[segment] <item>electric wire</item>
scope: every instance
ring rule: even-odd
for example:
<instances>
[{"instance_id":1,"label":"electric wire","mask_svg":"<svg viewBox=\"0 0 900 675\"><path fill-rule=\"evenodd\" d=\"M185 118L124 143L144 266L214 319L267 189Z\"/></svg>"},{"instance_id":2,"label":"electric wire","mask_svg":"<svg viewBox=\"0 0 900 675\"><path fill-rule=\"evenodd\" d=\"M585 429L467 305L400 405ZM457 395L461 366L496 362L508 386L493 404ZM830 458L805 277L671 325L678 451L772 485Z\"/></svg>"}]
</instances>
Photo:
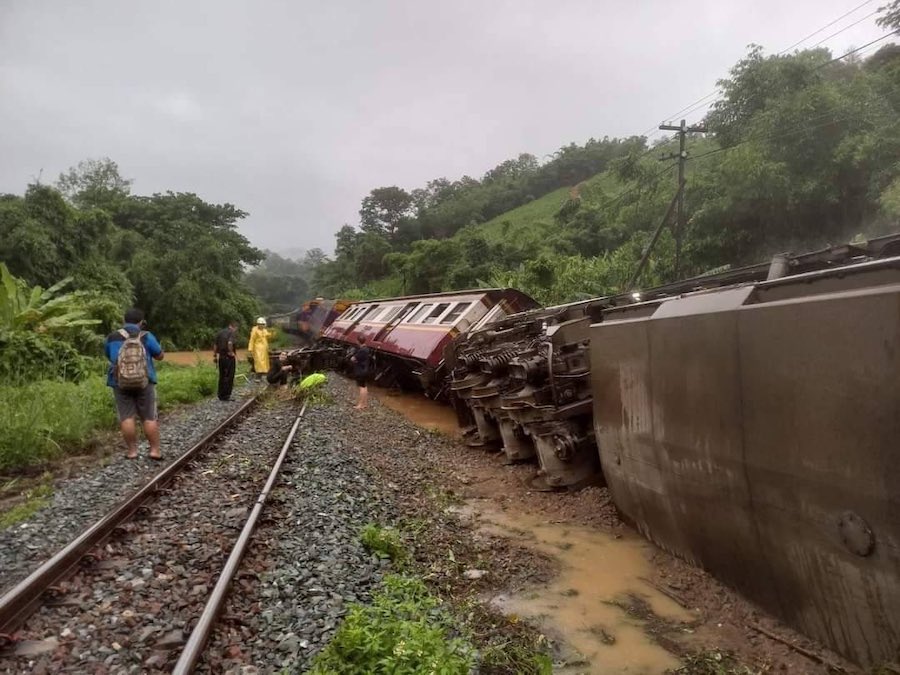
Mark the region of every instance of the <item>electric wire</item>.
<instances>
[{"instance_id":1,"label":"electric wire","mask_svg":"<svg viewBox=\"0 0 900 675\"><path fill-rule=\"evenodd\" d=\"M841 20L874 1L875 0L867 0L825 25L805 37L779 52L778 55L781 55L793 49L812 37L825 30Z\"/></svg>"},{"instance_id":2,"label":"electric wire","mask_svg":"<svg viewBox=\"0 0 900 675\"><path fill-rule=\"evenodd\" d=\"M696 161L709 156L730 151L751 142L765 142L787 138L803 131L808 131L851 120L861 115L862 111L854 111L840 117L833 117L819 124L811 125L810 122L832 116L838 110L832 109L809 119L804 123L773 134L758 136L751 136L726 147L714 149L689 158L688 161ZM862 101L862 107L867 107L874 103L874 99ZM886 99L886 94L881 92L874 92L875 96ZM891 90L888 94L900 93L900 86Z\"/></svg>"},{"instance_id":3,"label":"electric wire","mask_svg":"<svg viewBox=\"0 0 900 675\"><path fill-rule=\"evenodd\" d=\"M833 33L814 44L807 49L813 49L851 28L857 25L863 21L872 17L881 10L876 10L864 16L856 21Z\"/></svg>"},{"instance_id":4,"label":"electric wire","mask_svg":"<svg viewBox=\"0 0 900 675\"><path fill-rule=\"evenodd\" d=\"M866 0L810 34L776 54L782 55L854 13L875 0ZM704 106L708 100L719 95L718 89L698 99L689 105L663 119L673 119L681 115L686 116ZM877 14L880 8L867 15L816 43L813 48L824 43L848 29ZM841 59L853 52L849 52L819 67L822 67ZM886 39L887 35L881 38L853 51L858 51L867 47L882 39ZM652 127L641 135L645 136L653 129Z\"/></svg>"}]
</instances>

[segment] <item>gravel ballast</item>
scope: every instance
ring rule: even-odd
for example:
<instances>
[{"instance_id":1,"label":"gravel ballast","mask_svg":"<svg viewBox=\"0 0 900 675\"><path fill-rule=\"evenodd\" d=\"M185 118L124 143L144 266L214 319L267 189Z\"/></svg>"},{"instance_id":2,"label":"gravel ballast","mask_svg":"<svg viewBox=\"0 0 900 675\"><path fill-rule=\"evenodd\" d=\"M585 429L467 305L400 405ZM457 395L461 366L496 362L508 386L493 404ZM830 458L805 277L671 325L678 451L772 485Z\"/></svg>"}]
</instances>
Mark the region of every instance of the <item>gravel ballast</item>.
<instances>
[{"instance_id":1,"label":"gravel ballast","mask_svg":"<svg viewBox=\"0 0 900 675\"><path fill-rule=\"evenodd\" d=\"M367 523L397 527L407 533L414 524L422 534L421 546L408 540L414 563L446 597L463 596L498 585L523 584L543 576L550 570L543 560L504 541L480 539L452 513L439 486L443 470L436 458L455 441L422 430L374 400L366 412L352 410L355 390L351 383L332 374L326 388L334 403L309 408L286 461L279 484L264 512L267 522L258 529L200 667L203 672L237 674L252 672L303 672L334 635L350 602L367 602L388 565L365 551L360 541L360 532ZM479 560L492 560L490 575L467 575Z\"/></svg>"},{"instance_id":2,"label":"gravel ballast","mask_svg":"<svg viewBox=\"0 0 900 675\"><path fill-rule=\"evenodd\" d=\"M55 484L51 502L26 520L0 531L0 593L6 592L14 583L24 578L54 553L66 545L110 510L112 506L139 488L169 463L182 454L239 407L241 400L223 402L213 398L178 410L161 418L161 448L164 460L157 463L148 459L146 441L142 441L140 459L126 460L123 450L109 457L104 464L86 469L76 477Z\"/></svg>"},{"instance_id":3,"label":"gravel ballast","mask_svg":"<svg viewBox=\"0 0 900 675\"><path fill-rule=\"evenodd\" d=\"M335 432L336 417L347 412L334 406L309 407L284 464L280 482L265 509L266 524L259 528L223 612L223 618L210 640L201 671L241 673L243 667L251 664L264 672L281 671L300 672L309 666L312 657L332 638L350 602L366 602L374 585L379 581L387 563L366 552L360 541L360 531L367 522L384 524L392 520L390 496L385 494Z\"/></svg>"},{"instance_id":4,"label":"gravel ballast","mask_svg":"<svg viewBox=\"0 0 900 675\"><path fill-rule=\"evenodd\" d=\"M40 608L18 633L20 641L13 655L5 654L0 663L0 672L56 672L62 668L74 672L163 672L169 669L203 607L228 554L264 482L295 417L294 406L264 404L251 411L186 467L147 509L145 517L126 522L120 535L111 539L97 553L98 560L90 563L61 585L63 593Z\"/></svg>"}]
</instances>

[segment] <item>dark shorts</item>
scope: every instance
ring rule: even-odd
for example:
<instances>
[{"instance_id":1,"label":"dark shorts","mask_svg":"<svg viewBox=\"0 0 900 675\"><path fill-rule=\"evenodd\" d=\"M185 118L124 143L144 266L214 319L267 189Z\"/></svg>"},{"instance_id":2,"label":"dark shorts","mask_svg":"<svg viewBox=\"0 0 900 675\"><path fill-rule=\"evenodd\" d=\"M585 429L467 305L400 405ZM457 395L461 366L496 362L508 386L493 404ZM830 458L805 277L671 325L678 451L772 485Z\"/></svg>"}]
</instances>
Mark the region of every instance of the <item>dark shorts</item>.
<instances>
[{"instance_id":1,"label":"dark shorts","mask_svg":"<svg viewBox=\"0 0 900 675\"><path fill-rule=\"evenodd\" d=\"M113 388L118 417L120 422L131 418L137 417L144 421L155 421L157 417L157 406L155 385L151 383L146 388L139 390L121 390L117 387Z\"/></svg>"},{"instance_id":2,"label":"dark shorts","mask_svg":"<svg viewBox=\"0 0 900 675\"><path fill-rule=\"evenodd\" d=\"M358 387L362 388L366 388L370 378L368 374L358 374L358 372L355 376L356 383Z\"/></svg>"}]
</instances>

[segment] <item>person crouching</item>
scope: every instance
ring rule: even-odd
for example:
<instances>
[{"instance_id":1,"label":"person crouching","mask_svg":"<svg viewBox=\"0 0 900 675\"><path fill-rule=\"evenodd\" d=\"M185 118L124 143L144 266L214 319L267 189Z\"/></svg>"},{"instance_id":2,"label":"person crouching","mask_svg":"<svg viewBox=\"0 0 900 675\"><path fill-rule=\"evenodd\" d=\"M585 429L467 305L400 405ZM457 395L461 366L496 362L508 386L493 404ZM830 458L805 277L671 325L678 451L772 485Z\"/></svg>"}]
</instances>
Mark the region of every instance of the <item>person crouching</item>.
<instances>
[{"instance_id":1,"label":"person crouching","mask_svg":"<svg viewBox=\"0 0 900 675\"><path fill-rule=\"evenodd\" d=\"M273 386L283 386L288 384L289 377L293 374L295 368L291 365L286 363L287 353L282 350L272 361L271 367L266 376L268 383Z\"/></svg>"}]
</instances>

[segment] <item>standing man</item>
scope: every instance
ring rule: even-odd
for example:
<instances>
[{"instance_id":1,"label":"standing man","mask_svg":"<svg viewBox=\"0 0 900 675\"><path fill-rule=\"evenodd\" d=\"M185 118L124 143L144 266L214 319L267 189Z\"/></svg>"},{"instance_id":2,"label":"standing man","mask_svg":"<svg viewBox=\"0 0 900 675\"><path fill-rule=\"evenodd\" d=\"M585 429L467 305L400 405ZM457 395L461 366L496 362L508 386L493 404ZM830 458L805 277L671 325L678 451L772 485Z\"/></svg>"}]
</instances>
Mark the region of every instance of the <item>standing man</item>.
<instances>
[{"instance_id":1,"label":"standing man","mask_svg":"<svg viewBox=\"0 0 900 675\"><path fill-rule=\"evenodd\" d=\"M266 318L259 317L251 332L248 345L248 349L252 356L253 362L253 369L258 380L266 376L270 368L269 359L268 341L274 334L266 329Z\"/></svg>"},{"instance_id":2,"label":"standing man","mask_svg":"<svg viewBox=\"0 0 900 675\"><path fill-rule=\"evenodd\" d=\"M218 333L215 340L214 359L218 367L219 374L218 385L218 397L222 402L231 400L235 374L236 364L235 338L237 329L237 322L232 320L227 327Z\"/></svg>"},{"instance_id":3,"label":"standing man","mask_svg":"<svg viewBox=\"0 0 900 675\"><path fill-rule=\"evenodd\" d=\"M149 458L156 460L161 460L159 429L157 419L157 404L155 386L158 380L153 360L163 360L164 353L157 339L152 333L143 330L145 326L143 310L131 308L124 313L124 326L107 337L104 348L105 354L110 363L106 385L112 387L122 434L127 446L127 458L135 459L138 453L136 419L140 418L150 447Z\"/></svg>"},{"instance_id":4,"label":"standing man","mask_svg":"<svg viewBox=\"0 0 900 675\"><path fill-rule=\"evenodd\" d=\"M367 388L367 383L371 375L372 367L372 363L371 352L366 345L366 339L364 335L360 334L358 338L359 347L350 359L353 366L354 376L358 389L358 398L355 410L363 410L367 408L368 393Z\"/></svg>"}]
</instances>

